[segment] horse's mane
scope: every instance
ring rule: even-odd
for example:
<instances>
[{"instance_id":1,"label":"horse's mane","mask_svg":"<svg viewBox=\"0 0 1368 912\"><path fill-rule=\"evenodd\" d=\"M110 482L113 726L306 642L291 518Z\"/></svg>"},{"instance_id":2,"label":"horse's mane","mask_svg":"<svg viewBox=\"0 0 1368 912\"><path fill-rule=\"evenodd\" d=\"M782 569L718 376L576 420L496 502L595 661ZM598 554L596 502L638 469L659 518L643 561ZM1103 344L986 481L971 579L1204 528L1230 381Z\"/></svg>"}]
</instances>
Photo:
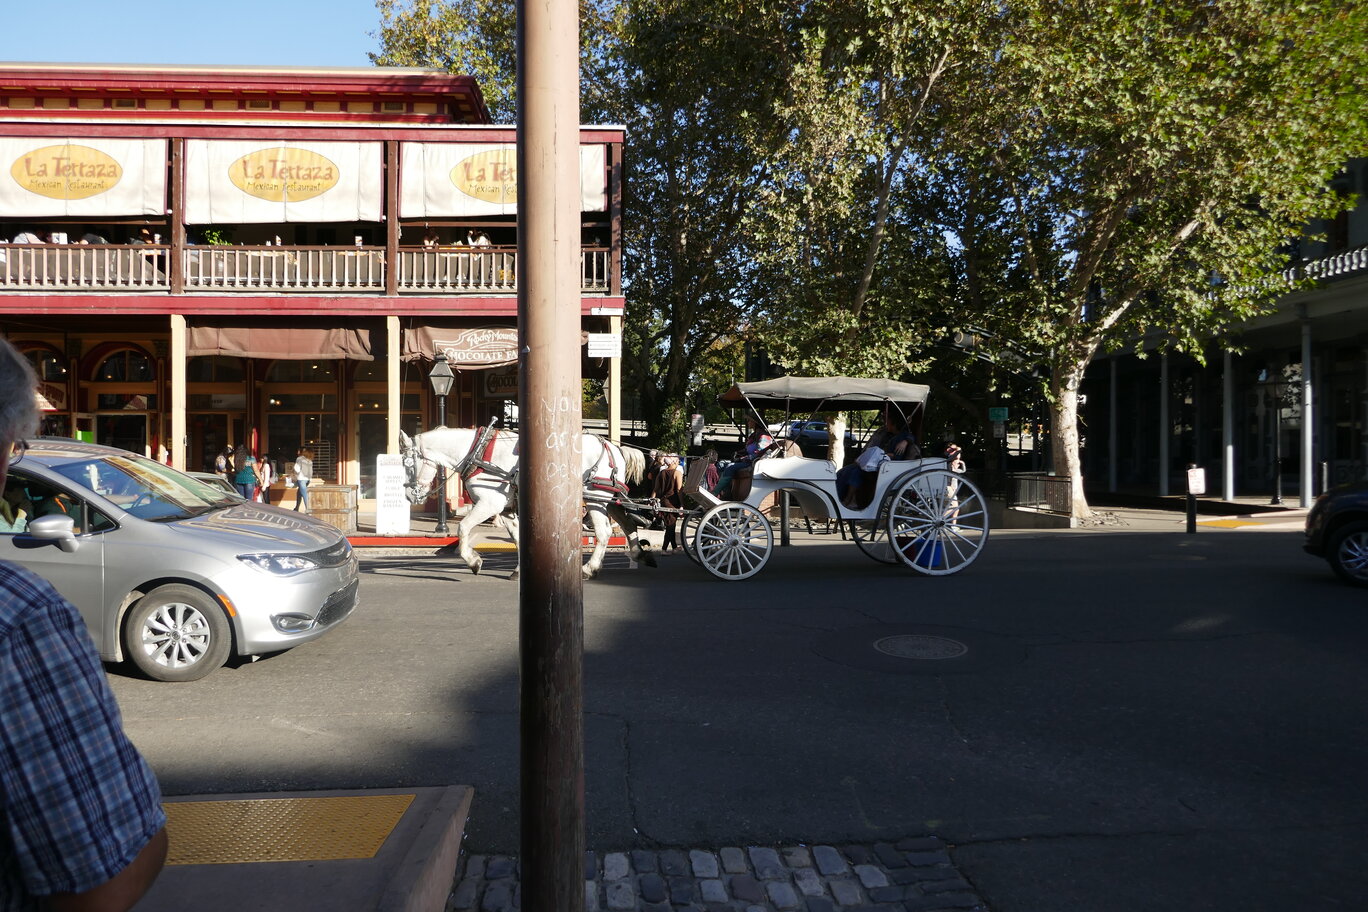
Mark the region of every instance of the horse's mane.
<instances>
[{"instance_id":1,"label":"horse's mane","mask_svg":"<svg viewBox=\"0 0 1368 912\"><path fill-rule=\"evenodd\" d=\"M645 455L640 449L628 446L621 446L625 462L625 478L628 484L638 483L644 476L646 465Z\"/></svg>"}]
</instances>

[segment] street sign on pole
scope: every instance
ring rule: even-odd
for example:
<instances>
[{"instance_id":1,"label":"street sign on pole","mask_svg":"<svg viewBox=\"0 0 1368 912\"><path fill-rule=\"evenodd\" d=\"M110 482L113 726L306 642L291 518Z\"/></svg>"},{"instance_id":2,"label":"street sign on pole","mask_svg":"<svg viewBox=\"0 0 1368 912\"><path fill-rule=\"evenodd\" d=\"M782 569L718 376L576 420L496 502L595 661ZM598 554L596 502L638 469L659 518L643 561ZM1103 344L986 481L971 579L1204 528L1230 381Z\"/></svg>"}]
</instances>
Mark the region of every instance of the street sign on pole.
<instances>
[{"instance_id":1,"label":"street sign on pole","mask_svg":"<svg viewBox=\"0 0 1368 912\"><path fill-rule=\"evenodd\" d=\"M1009 412L1007 407L989 407L988 412L989 420L993 422L1004 422L1008 420Z\"/></svg>"},{"instance_id":2,"label":"street sign on pole","mask_svg":"<svg viewBox=\"0 0 1368 912\"><path fill-rule=\"evenodd\" d=\"M1003 421L993 421L993 435L994 439L1006 440L1006 423Z\"/></svg>"}]
</instances>

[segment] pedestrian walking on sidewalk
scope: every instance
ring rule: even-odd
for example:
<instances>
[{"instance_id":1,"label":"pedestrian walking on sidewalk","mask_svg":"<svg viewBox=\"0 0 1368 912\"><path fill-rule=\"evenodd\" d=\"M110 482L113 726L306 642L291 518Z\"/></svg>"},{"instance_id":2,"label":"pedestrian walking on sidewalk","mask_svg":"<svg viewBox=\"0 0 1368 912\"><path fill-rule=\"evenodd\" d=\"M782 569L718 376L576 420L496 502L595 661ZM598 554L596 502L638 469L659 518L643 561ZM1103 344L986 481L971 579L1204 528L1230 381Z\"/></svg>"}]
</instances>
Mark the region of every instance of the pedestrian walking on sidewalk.
<instances>
[{"instance_id":1,"label":"pedestrian walking on sidewalk","mask_svg":"<svg viewBox=\"0 0 1368 912\"><path fill-rule=\"evenodd\" d=\"M297 492L297 498L294 510L309 513L308 495L308 488L313 476L313 450L306 447L298 450L294 466L295 485Z\"/></svg>"}]
</instances>

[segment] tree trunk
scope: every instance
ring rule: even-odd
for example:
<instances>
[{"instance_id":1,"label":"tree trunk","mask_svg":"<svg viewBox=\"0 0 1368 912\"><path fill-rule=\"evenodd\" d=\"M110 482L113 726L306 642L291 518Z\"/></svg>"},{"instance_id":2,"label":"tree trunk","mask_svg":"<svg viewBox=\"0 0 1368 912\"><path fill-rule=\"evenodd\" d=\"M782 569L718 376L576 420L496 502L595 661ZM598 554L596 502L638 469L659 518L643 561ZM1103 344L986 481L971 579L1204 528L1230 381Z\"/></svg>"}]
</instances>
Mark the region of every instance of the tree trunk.
<instances>
[{"instance_id":1,"label":"tree trunk","mask_svg":"<svg viewBox=\"0 0 1368 912\"><path fill-rule=\"evenodd\" d=\"M842 467L844 460L844 441L847 424L847 413L843 412L834 415L828 424L829 436L829 458L838 470Z\"/></svg>"},{"instance_id":2,"label":"tree trunk","mask_svg":"<svg viewBox=\"0 0 1368 912\"><path fill-rule=\"evenodd\" d=\"M1078 390L1083 368L1071 366L1066 368L1056 368L1051 379L1052 402L1050 408L1053 470L1055 475L1068 478L1070 482L1071 515L1073 519L1087 519L1092 515L1084 492L1078 428Z\"/></svg>"}]
</instances>

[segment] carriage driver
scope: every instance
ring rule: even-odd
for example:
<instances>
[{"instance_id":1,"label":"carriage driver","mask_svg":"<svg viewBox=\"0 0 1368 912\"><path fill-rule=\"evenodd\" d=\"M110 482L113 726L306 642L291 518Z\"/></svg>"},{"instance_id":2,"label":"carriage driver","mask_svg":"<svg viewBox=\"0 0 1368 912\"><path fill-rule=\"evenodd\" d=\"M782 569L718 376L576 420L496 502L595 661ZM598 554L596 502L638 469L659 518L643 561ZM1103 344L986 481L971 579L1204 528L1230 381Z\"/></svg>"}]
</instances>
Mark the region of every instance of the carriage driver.
<instances>
[{"instance_id":1,"label":"carriage driver","mask_svg":"<svg viewBox=\"0 0 1368 912\"><path fill-rule=\"evenodd\" d=\"M735 457L735 461L723 470L716 485L711 489L714 496L723 497L723 492L729 489L735 476L742 468L750 466L757 456L773 444L773 439L762 420L758 416L750 415L748 421L751 430L745 441L744 449L738 451Z\"/></svg>"}]
</instances>

